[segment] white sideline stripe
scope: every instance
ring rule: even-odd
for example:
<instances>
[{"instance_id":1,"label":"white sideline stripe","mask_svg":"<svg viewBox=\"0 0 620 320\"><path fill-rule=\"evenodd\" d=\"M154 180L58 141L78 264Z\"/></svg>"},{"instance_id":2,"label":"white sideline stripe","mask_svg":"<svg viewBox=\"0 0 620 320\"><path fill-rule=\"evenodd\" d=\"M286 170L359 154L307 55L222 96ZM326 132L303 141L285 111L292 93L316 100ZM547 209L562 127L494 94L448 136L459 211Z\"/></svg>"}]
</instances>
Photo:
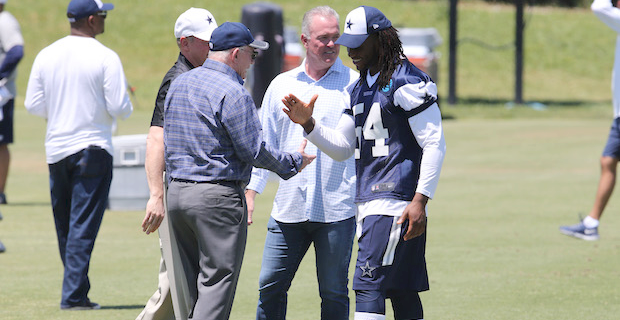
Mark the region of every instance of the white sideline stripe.
<instances>
[{"instance_id":1,"label":"white sideline stripe","mask_svg":"<svg viewBox=\"0 0 620 320\"><path fill-rule=\"evenodd\" d=\"M401 229L401 225L396 223L400 217L394 216L391 229L389 239L383 259L382 266L392 265L394 258L395 250L400 238Z\"/></svg>"}]
</instances>

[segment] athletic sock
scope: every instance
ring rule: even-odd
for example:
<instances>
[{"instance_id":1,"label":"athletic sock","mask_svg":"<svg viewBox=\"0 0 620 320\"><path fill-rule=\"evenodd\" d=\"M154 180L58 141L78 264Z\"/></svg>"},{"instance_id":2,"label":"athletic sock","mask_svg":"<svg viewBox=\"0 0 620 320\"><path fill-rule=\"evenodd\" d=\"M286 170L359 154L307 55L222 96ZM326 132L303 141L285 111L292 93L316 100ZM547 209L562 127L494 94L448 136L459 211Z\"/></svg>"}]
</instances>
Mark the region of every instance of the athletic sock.
<instances>
[{"instance_id":1,"label":"athletic sock","mask_svg":"<svg viewBox=\"0 0 620 320\"><path fill-rule=\"evenodd\" d=\"M582 220L585 227L589 229L593 228L597 228L599 225L599 220L593 218L589 216L588 216Z\"/></svg>"}]
</instances>

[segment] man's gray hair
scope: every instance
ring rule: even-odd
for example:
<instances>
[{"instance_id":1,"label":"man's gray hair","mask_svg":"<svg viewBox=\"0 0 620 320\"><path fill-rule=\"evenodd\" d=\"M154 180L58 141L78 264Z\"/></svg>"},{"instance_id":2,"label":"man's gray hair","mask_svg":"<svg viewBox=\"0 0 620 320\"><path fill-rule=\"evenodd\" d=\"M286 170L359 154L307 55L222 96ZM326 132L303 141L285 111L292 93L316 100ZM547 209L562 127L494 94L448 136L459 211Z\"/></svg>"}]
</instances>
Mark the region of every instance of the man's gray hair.
<instances>
[{"instance_id":1,"label":"man's gray hair","mask_svg":"<svg viewBox=\"0 0 620 320\"><path fill-rule=\"evenodd\" d=\"M218 58L224 57L230 54L230 52L236 48L231 48L229 49L224 50L220 51L217 51L209 50L209 54L207 55L209 58L213 58L220 57Z\"/></svg>"},{"instance_id":2,"label":"man's gray hair","mask_svg":"<svg viewBox=\"0 0 620 320\"><path fill-rule=\"evenodd\" d=\"M309 10L304 15L302 20L302 24L301 33L307 36L310 36L310 24L314 16L331 17L335 17L338 22L339 20L339 15L334 9L330 7L325 5L326 6L319 6Z\"/></svg>"},{"instance_id":3,"label":"man's gray hair","mask_svg":"<svg viewBox=\"0 0 620 320\"><path fill-rule=\"evenodd\" d=\"M228 49L220 51L216 51L210 50L208 54L208 58L211 58L220 61L226 60L226 59L235 48L232 48Z\"/></svg>"}]
</instances>

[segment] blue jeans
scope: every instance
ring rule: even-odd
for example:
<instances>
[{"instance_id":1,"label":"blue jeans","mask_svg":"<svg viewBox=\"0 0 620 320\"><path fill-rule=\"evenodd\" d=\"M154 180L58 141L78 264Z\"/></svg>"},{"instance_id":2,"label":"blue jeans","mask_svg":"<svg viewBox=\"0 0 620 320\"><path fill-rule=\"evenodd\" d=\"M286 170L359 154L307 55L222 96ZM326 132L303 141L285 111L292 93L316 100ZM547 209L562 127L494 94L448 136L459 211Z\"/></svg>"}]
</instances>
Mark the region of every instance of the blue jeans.
<instances>
[{"instance_id":1,"label":"blue jeans","mask_svg":"<svg viewBox=\"0 0 620 320\"><path fill-rule=\"evenodd\" d=\"M268 224L268 232L266 238L259 280L259 298L256 319L262 319L277 320L286 318L287 298L287 292L298 268L311 243L315 244L317 275L321 300L321 319L328 320L341 320L349 319L348 274L353 240L355 233L355 218L329 223L304 222L300 223L280 223L270 217Z\"/></svg>"},{"instance_id":2,"label":"blue jeans","mask_svg":"<svg viewBox=\"0 0 620 320\"><path fill-rule=\"evenodd\" d=\"M107 200L112 176L112 156L101 148L92 146L49 166L51 198L60 254L64 267L64 274L62 290L61 307L83 306L90 302L87 295L90 288L88 273L91 255L107 204Z\"/></svg>"}]
</instances>

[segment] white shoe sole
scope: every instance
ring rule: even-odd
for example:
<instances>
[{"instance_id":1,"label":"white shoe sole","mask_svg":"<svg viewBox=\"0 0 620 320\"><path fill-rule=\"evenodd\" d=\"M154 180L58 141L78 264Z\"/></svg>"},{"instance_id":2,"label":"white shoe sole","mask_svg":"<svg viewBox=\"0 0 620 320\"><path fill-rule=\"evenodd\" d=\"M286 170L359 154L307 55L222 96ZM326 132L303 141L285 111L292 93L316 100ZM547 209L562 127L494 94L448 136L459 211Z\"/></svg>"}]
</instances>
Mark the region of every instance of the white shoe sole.
<instances>
[{"instance_id":1,"label":"white shoe sole","mask_svg":"<svg viewBox=\"0 0 620 320\"><path fill-rule=\"evenodd\" d=\"M600 239L599 235L587 235L580 233L573 232L564 230L560 230L561 232L562 233L568 236L571 236L580 239L588 241L595 241Z\"/></svg>"}]
</instances>

